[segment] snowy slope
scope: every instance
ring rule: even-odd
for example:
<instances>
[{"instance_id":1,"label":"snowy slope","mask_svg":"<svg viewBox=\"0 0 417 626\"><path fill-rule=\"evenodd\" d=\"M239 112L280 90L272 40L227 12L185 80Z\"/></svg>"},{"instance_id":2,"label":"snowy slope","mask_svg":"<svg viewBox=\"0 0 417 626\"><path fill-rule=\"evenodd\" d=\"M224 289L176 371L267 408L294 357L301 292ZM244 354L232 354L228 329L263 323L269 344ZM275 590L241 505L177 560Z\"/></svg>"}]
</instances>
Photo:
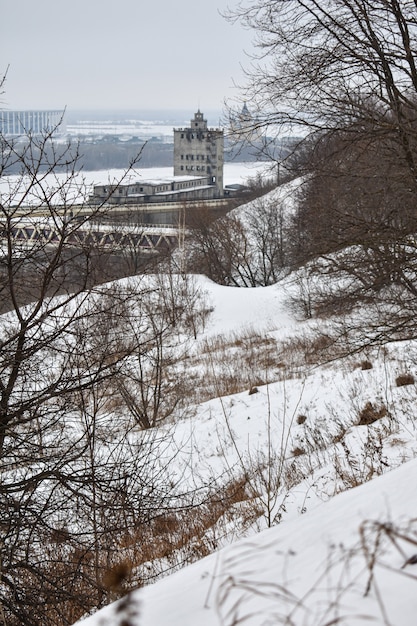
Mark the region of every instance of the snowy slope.
<instances>
[{"instance_id":1,"label":"snowy slope","mask_svg":"<svg viewBox=\"0 0 417 626\"><path fill-rule=\"evenodd\" d=\"M292 326L294 322L293 318L286 307L286 291L275 285L264 287L248 288L244 289L219 285L203 276L198 276L198 283L207 294L209 302L214 309L207 325L205 336L220 333L225 334L232 331L240 331L245 328L251 328L259 330L264 330L269 327L287 328Z\"/></svg>"},{"instance_id":2,"label":"snowy slope","mask_svg":"<svg viewBox=\"0 0 417 626\"><path fill-rule=\"evenodd\" d=\"M284 283L265 288L245 289L218 286L204 277L194 277L214 310L202 336L196 341L195 354L203 353L202 343L246 333L241 353L238 347L231 348L230 359L242 378L244 391L198 404L192 417L178 421L172 434L177 474L187 483L228 472L230 476L256 466L261 459L269 458L271 471L280 474L270 513L280 523L273 528L257 532L266 526L267 511L260 515L257 523L246 529L247 539L228 545L239 533L236 527L216 538L218 547L227 546L211 556L127 597L128 614L116 613L118 605L109 607L82 622L83 626L118 625L124 616L130 626L205 626L241 624L257 625L292 624L299 626L378 624L409 626L416 624L417 565L404 565L417 551L415 496L417 485L417 465L416 458L415 385L396 387L394 378L403 371L416 372L417 346L412 342L397 343L367 355L372 362L371 369L362 369L354 357L319 366L304 361L295 348L281 347L282 340L309 329L308 325L295 321L286 305L287 287ZM247 335L256 331L274 341L273 348L282 375L276 375L271 365L269 385L259 385L258 393L247 395L244 355L248 350ZM385 408L387 413L372 425L358 425L358 415L368 401ZM194 367L201 372L204 368L203 354ZM260 367L254 352L251 367ZM219 376L225 377L219 363Z\"/></svg>"},{"instance_id":3,"label":"snowy slope","mask_svg":"<svg viewBox=\"0 0 417 626\"><path fill-rule=\"evenodd\" d=\"M342 494L296 520L262 532L257 536L237 543L149 587L133 593L129 599L130 607L139 607L138 617L132 623L142 626L215 626L241 623L254 625L291 624L318 626L322 624L391 624L397 626L414 626L416 622L417 598L417 565L405 564L417 551L415 495L417 491L417 461L412 461L380 478ZM116 604L81 622L84 626L115 625L121 623L124 613L118 613ZM374 556L378 537L380 543Z\"/></svg>"}]
</instances>

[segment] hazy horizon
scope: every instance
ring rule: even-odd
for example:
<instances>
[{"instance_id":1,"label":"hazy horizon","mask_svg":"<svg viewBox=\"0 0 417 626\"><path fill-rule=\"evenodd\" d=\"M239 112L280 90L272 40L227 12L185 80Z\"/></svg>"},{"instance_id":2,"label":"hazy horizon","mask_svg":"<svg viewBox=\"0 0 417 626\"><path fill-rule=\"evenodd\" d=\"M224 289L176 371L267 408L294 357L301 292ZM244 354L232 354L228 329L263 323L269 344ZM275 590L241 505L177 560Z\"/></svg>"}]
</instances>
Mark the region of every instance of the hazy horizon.
<instances>
[{"instance_id":1,"label":"hazy horizon","mask_svg":"<svg viewBox=\"0 0 417 626\"><path fill-rule=\"evenodd\" d=\"M101 109L93 108L81 108L67 109L65 113L67 117L76 116L82 116L93 115L98 118L104 118L105 116L124 117L131 115L139 115L144 119L155 120L155 116L165 119L176 119L182 117L189 122L197 109L188 108L147 108L143 109L139 108L118 108ZM223 110L205 109L201 108L201 112L204 114L205 118L223 115Z\"/></svg>"},{"instance_id":2,"label":"hazy horizon","mask_svg":"<svg viewBox=\"0 0 417 626\"><path fill-rule=\"evenodd\" d=\"M239 24L227 22L220 13L238 4L238 0L217 0L209 4L188 0L155 0L151 3L139 3L135 0L120 0L116 3L111 0L75 0L71 3L57 3L52 0L39 0L33 4L24 0L4 4L0 26L1 76L7 71L0 107L7 110L42 109L77 111L182 110L193 112L200 108L203 112L221 110L226 99L233 99L239 93L234 85L243 79L241 65L245 63L245 52L251 49L251 34Z\"/></svg>"}]
</instances>

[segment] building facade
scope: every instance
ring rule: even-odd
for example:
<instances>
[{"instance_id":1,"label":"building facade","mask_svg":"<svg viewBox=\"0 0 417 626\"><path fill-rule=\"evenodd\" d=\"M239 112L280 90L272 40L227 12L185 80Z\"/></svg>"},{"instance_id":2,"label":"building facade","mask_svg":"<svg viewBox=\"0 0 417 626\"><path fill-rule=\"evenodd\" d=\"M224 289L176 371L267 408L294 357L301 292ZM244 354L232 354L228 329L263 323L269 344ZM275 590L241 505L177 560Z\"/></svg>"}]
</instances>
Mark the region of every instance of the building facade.
<instances>
[{"instance_id":1,"label":"building facade","mask_svg":"<svg viewBox=\"0 0 417 626\"><path fill-rule=\"evenodd\" d=\"M0 130L3 136L8 137L23 137L28 135L35 136L44 136L50 133L57 135L65 134L64 111L36 111L27 110L23 111L0 111Z\"/></svg>"},{"instance_id":2,"label":"building facade","mask_svg":"<svg viewBox=\"0 0 417 626\"><path fill-rule=\"evenodd\" d=\"M141 180L133 183L118 185L98 185L94 186L93 195L90 199L90 203L98 204L105 202L113 204L147 204L188 200L205 200L215 198L213 182L210 176L189 177L181 176L171 180L158 180L154 181L146 180Z\"/></svg>"},{"instance_id":3,"label":"building facade","mask_svg":"<svg viewBox=\"0 0 417 626\"><path fill-rule=\"evenodd\" d=\"M189 127L185 128L174 129L174 176L209 176L219 198L223 195L224 140L224 131L220 129L209 129L202 113L198 110L191 121Z\"/></svg>"}]
</instances>

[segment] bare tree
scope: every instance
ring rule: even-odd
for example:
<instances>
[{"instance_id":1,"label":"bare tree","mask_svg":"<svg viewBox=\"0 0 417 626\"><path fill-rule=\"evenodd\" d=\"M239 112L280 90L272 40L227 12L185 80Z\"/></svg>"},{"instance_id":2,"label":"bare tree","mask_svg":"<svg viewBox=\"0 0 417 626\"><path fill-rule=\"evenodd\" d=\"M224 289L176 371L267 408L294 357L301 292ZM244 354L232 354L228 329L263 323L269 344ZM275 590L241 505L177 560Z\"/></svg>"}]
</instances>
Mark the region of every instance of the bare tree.
<instances>
[{"instance_id":1,"label":"bare tree","mask_svg":"<svg viewBox=\"0 0 417 626\"><path fill-rule=\"evenodd\" d=\"M399 298L414 301L417 281L414 235L417 227L417 214L415 208L415 189L412 175L406 163L398 157L398 145L384 138L357 137L353 143L349 134L342 131L321 137L309 157L310 176L298 192L298 210L293 221L292 241L294 255L300 265L308 263L307 273L322 279L310 282L313 292L310 299L316 313L345 312L360 303L373 303Z\"/></svg>"},{"instance_id":2,"label":"bare tree","mask_svg":"<svg viewBox=\"0 0 417 626\"><path fill-rule=\"evenodd\" d=\"M181 365L190 348L190 338L196 338L198 333L203 326L209 312L204 295L194 282L190 276L174 273L170 263L164 263L160 273L146 277L148 286L147 297L142 299L137 309L140 313L140 319L130 331L130 335L135 338L136 347L131 354L116 371L112 382L115 393L120 395L123 401L122 410L127 409L134 421L140 428L147 429L155 427L170 418L183 416L188 407L190 396L192 392L192 377L182 370Z\"/></svg>"},{"instance_id":3,"label":"bare tree","mask_svg":"<svg viewBox=\"0 0 417 626\"><path fill-rule=\"evenodd\" d=\"M154 511L168 484L155 464L152 439L135 441L126 422L121 429L110 428L111 420L104 408L109 400L106 390L116 371L136 349L147 350L140 336L128 332L137 322L136 306L145 293L139 293L123 283L118 287L96 286L107 278L101 250L89 234L89 222L103 213L104 206L87 206L87 190L77 168L79 153L77 147L53 143L52 130L39 137L30 135L19 141L0 136L0 245L1 302L0 337L0 532L0 600L5 624L70 624L93 606L100 604L105 595L104 573L122 557L116 548L123 534L150 515L150 502Z\"/></svg>"},{"instance_id":4,"label":"bare tree","mask_svg":"<svg viewBox=\"0 0 417 626\"><path fill-rule=\"evenodd\" d=\"M247 81L243 88L243 98L256 108L258 124L264 127L268 134L274 136L277 131L295 131L303 135L346 127L353 120L360 120L372 129L372 134L395 137L411 172L416 177L415 156L413 150L416 138L414 121L416 116L417 70L414 52L417 34L415 1L381 0L333 0L323 3L312 0L254 0L235 9L228 17L242 21L244 25L255 31L255 43L259 51L247 73ZM352 132L360 131L362 127L358 126Z\"/></svg>"},{"instance_id":5,"label":"bare tree","mask_svg":"<svg viewBox=\"0 0 417 626\"><path fill-rule=\"evenodd\" d=\"M307 298L309 313L339 313L355 306L359 302L375 306L376 319L380 320L379 331L363 333L365 341L402 336L415 335L415 296L417 283L415 239L416 221L415 201L417 190L417 70L415 53L417 41L416 3L412 1L331 0L324 3L313 0L255 0L238 6L231 16L255 31L258 52L247 72L247 81L243 89L243 98L250 101L258 122L267 135L294 134L301 138L292 161L295 169L305 176L290 238L292 253L300 265L307 262L308 283L312 289Z\"/></svg>"},{"instance_id":6,"label":"bare tree","mask_svg":"<svg viewBox=\"0 0 417 626\"><path fill-rule=\"evenodd\" d=\"M213 280L221 284L244 287L264 286L274 283L288 271L289 260L286 233L289 222L284 206L281 201L266 195L254 200L246 206L235 210L214 221L202 211L195 219L187 245L188 263L193 270L204 273Z\"/></svg>"}]
</instances>

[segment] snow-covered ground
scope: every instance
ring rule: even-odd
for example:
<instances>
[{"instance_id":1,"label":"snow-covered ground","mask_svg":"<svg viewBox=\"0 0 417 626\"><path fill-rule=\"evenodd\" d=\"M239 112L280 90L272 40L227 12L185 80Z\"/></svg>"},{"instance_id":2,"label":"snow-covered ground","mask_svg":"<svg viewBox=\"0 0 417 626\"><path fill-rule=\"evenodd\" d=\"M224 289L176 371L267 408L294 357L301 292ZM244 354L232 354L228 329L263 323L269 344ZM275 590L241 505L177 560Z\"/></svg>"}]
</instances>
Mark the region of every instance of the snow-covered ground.
<instances>
[{"instance_id":1,"label":"snow-covered ground","mask_svg":"<svg viewBox=\"0 0 417 626\"><path fill-rule=\"evenodd\" d=\"M214 374L225 377L222 360L215 361L219 344L229 342L229 364L240 379L242 391L197 404L193 415L176 423L173 438L177 466L172 468L186 482L225 474L246 474L253 492L259 493L257 520L245 529L247 537L229 545L233 534L243 536L238 529L239 507L235 509L236 521L229 519L225 533L216 537L218 552L150 586L131 593L122 603L117 603L80 622L85 626L128 624L133 626L212 626L292 624L299 626L351 625L372 623L396 626L411 626L416 623L417 553L415 498L417 487L417 451L415 412L416 384L398 387L395 380L400 373L417 373L417 345L412 342L397 343L367 354L366 367L354 356L321 365L306 361L300 348L290 340L310 330L307 323L296 321L288 306L289 282L285 280L271 287L246 289L219 286L203 277L195 277L213 311L202 336L197 339L188 368L203 369L207 346L211 346L210 363ZM359 425L361 412L370 401L375 409L383 407L382 417L370 425ZM257 336L272 342L269 363L265 364L250 339ZM257 384L257 393L249 393L251 374L270 381L267 385ZM264 469L256 475L252 474L254 467ZM272 520L274 528L266 528Z\"/></svg>"},{"instance_id":2,"label":"snow-covered ground","mask_svg":"<svg viewBox=\"0 0 417 626\"><path fill-rule=\"evenodd\" d=\"M172 111L170 116L163 119L142 119L139 115L124 116L124 120L120 116L118 121L110 113L108 119L100 119L86 119L72 120L66 127L66 131L69 136L92 138L96 139L108 135L118 136L122 141L132 138L147 140L154 138L171 143L173 139L173 128L180 128L189 126L191 114L176 112L174 116ZM218 115L213 119L213 114L209 116L209 126L221 126L221 122Z\"/></svg>"},{"instance_id":3,"label":"snow-covered ground","mask_svg":"<svg viewBox=\"0 0 417 626\"><path fill-rule=\"evenodd\" d=\"M181 374L195 382L193 411L160 428L171 435L164 448L171 476L187 488L205 486L214 478L224 477L226 484L245 476L246 500L235 502L228 516L206 532L215 553L147 587L133 592L125 599L80 622L85 626L183 626L288 625L301 626L352 625L373 623L388 626L411 626L415 624L417 577L417 527L415 509L417 481L417 450L415 410L417 367L417 341L396 342L360 355L337 358L320 364L312 337L313 323L300 321L292 310L293 276L268 287L243 289L220 286L202 276L194 276L195 286L204 294L210 314L203 332L191 343ZM256 174L256 168L244 164L226 164L226 182L238 182ZM114 180L121 172L84 173L86 185ZM171 175L171 167L133 172L134 176L161 178ZM275 192L291 206L292 183ZM379 416L371 424L360 423L365 410ZM412 383L398 387L396 377L408 374ZM143 277L126 279L143 285Z\"/></svg>"},{"instance_id":4,"label":"snow-covered ground","mask_svg":"<svg viewBox=\"0 0 417 626\"><path fill-rule=\"evenodd\" d=\"M334 497L331 501L290 523L285 523L228 547L151 586L131 594L123 606L118 602L82 622L83 626L134 624L139 626L213 626L239 624L258 626L271 626L277 624L293 624L307 626L377 624L397 626L414 626L416 622L416 565L411 563L416 554L415 527L409 520L415 519L415 496L417 488L417 461L412 461L398 469L365 485Z\"/></svg>"}]
</instances>

